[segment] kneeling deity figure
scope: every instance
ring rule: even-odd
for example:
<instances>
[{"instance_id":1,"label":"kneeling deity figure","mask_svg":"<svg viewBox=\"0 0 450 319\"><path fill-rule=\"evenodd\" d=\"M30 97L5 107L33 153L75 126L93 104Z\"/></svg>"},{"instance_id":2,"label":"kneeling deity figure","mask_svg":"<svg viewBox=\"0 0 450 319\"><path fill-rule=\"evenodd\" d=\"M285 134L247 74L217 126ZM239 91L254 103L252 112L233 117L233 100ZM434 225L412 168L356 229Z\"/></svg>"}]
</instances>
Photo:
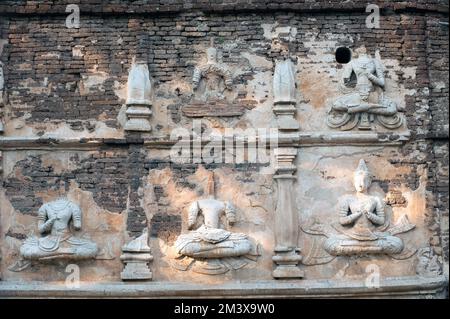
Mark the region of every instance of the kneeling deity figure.
<instances>
[{"instance_id":1,"label":"kneeling deity figure","mask_svg":"<svg viewBox=\"0 0 450 319\"><path fill-rule=\"evenodd\" d=\"M78 260L95 258L97 254L98 250L96 243L84 238L79 238L73 235L70 228L71 223L75 230L80 230L82 226L82 216L80 208L75 204L64 198L60 198L52 202L44 204L39 210L38 215L38 227L39 233L44 236L39 238L33 236L26 239L20 250L20 255L27 260L35 260L39 261L53 259L71 259Z\"/></svg>"},{"instance_id":2,"label":"kneeling deity figure","mask_svg":"<svg viewBox=\"0 0 450 319\"><path fill-rule=\"evenodd\" d=\"M176 260L187 259L184 263L184 267L179 263L174 265L177 269L186 270L194 262L193 271L205 274L221 274L226 272L230 269L239 269L248 263L238 258L244 256L251 259L258 255L257 247L247 235L240 233L233 233L224 229L220 228L220 220L222 215L225 215L229 225L233 225L236 221L236 211L231 203L218 200L214 198L214 188L213 175L211 175L208 182L209 197L195 201L190 206L188 220L188 228L193 229L196 225L199 215L203 215L203 222L200 227L185 234L181 234L176 241L174 245L175 255Z\"/></svg>"},{"instance_id":3,"label":"kneeling deity figure","mask_svg":"<svg viewBox=\"0 0 450 319\"><path fill-rule=\"evenodd\" d=\"M328 125L333 128L339 128L343 130L349 130L358 125L360 130L371 130L371 123L376 119L384 128L393 129L399 128L404 123L398 112L402 111L397 104L384 94L386 84L384 72L384 67L381 62L380 58L372 58L363 47L356 50L358 57L347 64L344 70L342 87L348 90L348 86L354 76L356 82L356 86L351 88L352 92L338 98L332 103L327 119ZM381 92L376 92L377 88L381 89Z\"/></svg>"}]
</instances>

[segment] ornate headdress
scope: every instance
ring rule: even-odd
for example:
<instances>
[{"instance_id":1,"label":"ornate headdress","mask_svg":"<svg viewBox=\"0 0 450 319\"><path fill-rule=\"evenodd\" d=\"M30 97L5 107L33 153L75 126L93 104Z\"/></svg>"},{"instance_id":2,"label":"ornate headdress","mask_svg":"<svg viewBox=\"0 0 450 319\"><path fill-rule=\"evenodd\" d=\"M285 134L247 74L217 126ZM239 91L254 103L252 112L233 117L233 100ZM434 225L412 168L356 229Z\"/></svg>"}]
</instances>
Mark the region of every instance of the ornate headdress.
<instances>
[{"instance_id":1,"label":"ornate headdress","mask_svg":"<svg viewBox=\"0 0 450 319\"><path fill-rule=\"evenodd\" d=\"M218 58L217 54L218 55L217 49L215 47L214 42L214 38L211 38L210 42L210 46L207 50L208 56L211 55L215 57L216 59Z\"/></svg>"},{"instance_id":2,"label":"ornate headdress","mask_svg":"<svg viewBox=\"0 0 450 319\"><path fill-rule=\"evenodd\" d=\"M364 159L360 159L359 164L356 170L355 171L355 175L359 174L363 174L367 176L372 177L371 173L368 168Z\"/></svg>"}]
</instances>

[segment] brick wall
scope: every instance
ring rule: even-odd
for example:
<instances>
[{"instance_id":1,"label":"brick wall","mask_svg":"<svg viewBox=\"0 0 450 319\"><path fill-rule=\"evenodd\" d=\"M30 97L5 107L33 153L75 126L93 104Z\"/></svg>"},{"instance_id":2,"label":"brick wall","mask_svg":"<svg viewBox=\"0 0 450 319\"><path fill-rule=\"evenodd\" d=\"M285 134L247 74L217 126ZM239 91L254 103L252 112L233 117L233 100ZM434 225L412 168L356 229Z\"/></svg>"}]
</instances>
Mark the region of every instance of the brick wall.
<instances>
[{"instance_id":1,"label":"brick wall","mask_svg":"<svg viewBox=\"0 0 450 319\"><path fill-rule=\"evenodd\" d=\"M448 24L443 23L449 21L437 16L431 15L427 17L426 33L427 35L427 61L430 83L430 111L432 119L429 132L430 154L429 177L430 175L429 189L434 195L434 200L429 208L434 212L435 216L440 222L440 229L434 229L436 237L440 235L441 243L434 243L442 248L444 259L448 270L449 238L448 226L449 222L449 149L448 145L449 131L449 52L449 44L448 39L449 33Z\"/></svg>"}]
</instances>

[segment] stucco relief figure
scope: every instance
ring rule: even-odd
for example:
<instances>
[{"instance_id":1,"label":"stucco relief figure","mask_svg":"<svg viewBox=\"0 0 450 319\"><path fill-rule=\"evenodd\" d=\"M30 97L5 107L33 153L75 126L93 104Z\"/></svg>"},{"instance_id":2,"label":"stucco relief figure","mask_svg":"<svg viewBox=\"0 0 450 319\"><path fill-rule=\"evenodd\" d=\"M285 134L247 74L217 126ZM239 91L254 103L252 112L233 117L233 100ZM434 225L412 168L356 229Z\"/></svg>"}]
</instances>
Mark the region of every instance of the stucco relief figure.
<instances>
[{"instance_id":1,"label":"stucco relief figure","mask_svg":"<svg viewBox=\"0 0 450 319\"><path fill-rule=\"evenodd\" d=\"M371 184L371 175L364 161L362 159L354 175L354 184L356 191L356 195L349 195L341 198L338 209L340 227L336 227L341 234L330 237L325 243L325 250L332 255L349 255L361 253L388 254L397 254L402 252L403 248L403 241L399 238L392 235L377 228L385 226L386 218L384 204L380 198L368 194L368 190Z\"/></svg>"},{"instance_id":2,"label":"stucco relief figure","mask_svg":"<svg viewBox=\"0 0 450 319\"><path fill-rule=\"evenodd\" d=\"M20 250L20 254L24 259L29 260L70 259L78 260L95 258L98 251L97 245L93 242L87 239L77 237L72 233L70 225L72 224L74 230L81 230L82 224L82 214L80 208L75 204L64 198L60 198L52 202L45 204L39 209L38 216L38 227L39 233L44 237L31 237L26 239Z\"/></svg>"},{"instance_id":3,"label":"stucco relief figure","mask_svg":"<svg viewBox=\"0 0 450 319\"><path fill-rule=\"evenodd\" d=\"M257 246L250 239L247 235L240 233L233 233L227 230L221 228L220 224L222 215L224 215L229 225L233 225L236 221L236 212L231 203L218 200L215 199L212 190L209 197L193 202L189 208L188 225L190 232L179 236L174 245L175 257L181 262L173 265L178 269L185 270L193 263L193 271L205 274L221 274L226 272L230 269L239 269L248 263L238 257L247 257L251 259L258 255ZM193 230L197 223L200 215L203 215L203 224L198 228ZM208 188L213 189L213 180L211 175Z\"/></svg>"},{"instance_id":4,"label":"stucco relief figure","mask_svg":"<svg viewBox=\"0 0 450 319\"><path fill-rule=\"evenodd\" d=\"M328 237L323 246L324 250L331 256L344 256L377 254L396 255L402 254L404 250L404 244L401 238L397 237L396 235L409 231L416 226L410 223L406 215L402 216L396 225L391 226L385 210L385 206L383 200L376 196L370 195L368 191L372 181L372 176L368 169L364 160L361 160L353 178L356 194L343 196L339 201L338 208L338 223L333 223L331 228L324 225L315 225L305 232L316 235L322 235ZM328 259L323 256L323 260ZM410 258L409 252L407 257Z\"/></svg>"},{"instance_id":5,"label":"stucco relief figure","mask_svg":"<svg viewBox=\"0 0 450 319\"><path fill-rule=\"evenodd\" d=\"M225 99L224 90L232 90L232 86L233 80L230 72L225 65L218 62L218 52L216 48L212 47L207 49L207 63L199 66L195 68L192 81L193 83L193 88L196 93L196 99L200 100L204 102L211 100L221 100Z\"/></svg>"},{"instance_id":6,"label":"stucco relief figure","mask_svg":"<svg viewBox=\"0 0 450 319\"><path fill-rule=\"evenodd\" d=\"M403 111L398 105L384 94L384 90L386 84L383 65L377 51L377 58L372 58L363 46L354 52L359 56L347 64L343 73L341 86L347 94L335 100L332 104L327 117L327 124L333 128L339 128L342 130L350 130L357 126L362 130L372 130L372 124L375 120L384 127L390 129L394 129L398 128L403 124L403 120L399 113ZM356 81L354 88L349 87L353 81Z\"/></svg>"},{"instance_id":7,"label":"stucco relief figure","mask_svg":"<svg viewBox=\"0 0 450 319\"><path fill-rule=\"evenodd\" d=\"M213 40L211 45L206 51L206 62L195 67L192 78L192 83L193 93L188 103L182 106L181 110L184 116L192 118L213 117L237 117L242 116L248 110L253 109L256 105L256 101L247 98L245 93L239 92L233 92L233 76L230 67L219 60L219 51L214 47Z\"/></svg>"},{"instance_id":8,"label":"stucco relief figure","mask_svg":"<svg viewBox=\"0 0 450 319\"><path fill-rule=\"evenodd\" d=\"M296 103L296 92L295 67L291 59L287 50L282 50L282 59L276 61L275 71L274 72L273 84L274 104L289 104Z\"/></svg>"}]
</instances>

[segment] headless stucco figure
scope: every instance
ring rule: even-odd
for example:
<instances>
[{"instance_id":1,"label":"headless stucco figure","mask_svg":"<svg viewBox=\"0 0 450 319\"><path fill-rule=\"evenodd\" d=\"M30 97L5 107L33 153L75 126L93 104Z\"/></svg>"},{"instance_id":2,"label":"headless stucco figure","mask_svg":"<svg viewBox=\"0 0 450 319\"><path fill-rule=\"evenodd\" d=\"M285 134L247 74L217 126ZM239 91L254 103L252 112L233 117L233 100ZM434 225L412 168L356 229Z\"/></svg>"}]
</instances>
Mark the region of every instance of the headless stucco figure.
<instances>
[{"instance_id":1,"label":"headless stucco figure","mask_svg":"<svg viewBox=\"0 0 450 319\"><path fill-rule=\"evenodd\" d=\"M330 254L335 256L344 255L373 254L397 254L402 252L403 248L403 241L399 238L392 235L393 231L389 232L378 231L377 228L383 226L386 221L384 205L380 198L368 194L368 190L371 184L371 175L364 161L365 160L361 160L357 169L354 174L354 183L357 193L354 195L347 195L340 199L339 204L339 223L341 227L336 227L340 234L331 236L326 240L324 248Z\"/></svg>"},{"instance_id":2,"label":"headless stucco figure","mask_svg":"<svg viewBox=\"0 0 450 319\"><path fill-rule=\"evenodd\" d=\"M34 237L27 238L20 249L20 253L23 258L29 260L64 259L88 259L96 257L98 250L97 245L93 242L86 239L76 237L71 233L70 226L72 222L74 230L80 230L82 225L82 216L80 208L75 204L64 198L45 204L39 209L38 216L38 227L39 233L44 236L40 238Z\"/></svg>"},{"instance_id":3,"label":"headless stucco figure","mask_svg":"<svg viewBox=\"0 0 450 319\"><path fill-rule=\"evenodd\" d=\"M175 245L179 253L194 258L213 258L236 257L248 254L252 250L252 245L245 234L233 233L219 228L220 216L224 213L230 226L235 222L235 211L230 203L217 200L213 198L208 198L199 200L191 204L189 211L189 217L188 226L191 230L195 225L197 220L198 214L202 214L204 218L204 222L201 227L186 234L179 236Z\"/></svg>"},{"instance_id":4,"label":"headless stucco figure","mask_svg":"<svg viewBox=\"0 0 450 319\"><path fill-rule=\"evenodd\" d=\"M229 225L233 225L236 221L236 212L234 207L228 202L219 201L214 198L214 188L213 175L211 174L208 184L209 194L207 198L198 200L192 203L189 209L188 224L189 229L195 227L199 214L203 215L203 224L195 230L191 230L189 233L180 235L174 245L177 259L184 256L191 258L196 261L194 271L207 274L217 274L224 273L230 269L220 261L227 259L233 269L236 264L239 268L246 264L232 259L238 257L249 255L257 255L257 248L247 235L240 233L234 233L220 228L220 218L224 214Z\"/></svg>"},{"instance_id":5,"label":"headless stucco figure","mask_svg":"<svg viewBox=\"0 0 450 319\"><path fill-rule=\"evenodd\" d=\"M353 75L356 79L356 85L353 92L340 97L333 102L330 111L348 115L336 119L329 115L328 120L329 126L335 128L343 128L351 119L356 117L355 125L359 122L359 129L371 129L369 115L375 116L379 116L379 122L385 127L391 129L400 127L402 123L401 119L397 115L399 109L396 103L384 95L385 81L384 68L379 59L374 59L369 55L363 46L354 52L359 56L347 64L342 77L344 87L351 81ZM381 88L381 93L377 93L377 88Z\"/></svg>"}]
</instances>

